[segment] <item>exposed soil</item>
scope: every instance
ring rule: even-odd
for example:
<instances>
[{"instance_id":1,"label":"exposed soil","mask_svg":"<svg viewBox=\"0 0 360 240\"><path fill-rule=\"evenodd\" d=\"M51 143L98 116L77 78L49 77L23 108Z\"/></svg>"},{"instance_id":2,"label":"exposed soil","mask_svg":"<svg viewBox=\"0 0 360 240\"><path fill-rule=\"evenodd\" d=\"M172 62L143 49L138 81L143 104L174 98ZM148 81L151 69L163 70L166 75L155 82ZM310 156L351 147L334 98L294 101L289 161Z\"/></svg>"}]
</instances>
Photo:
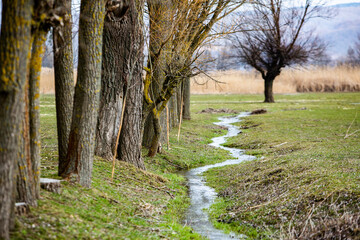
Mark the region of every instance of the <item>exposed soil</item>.
<instances>
[{"instance_id":1,"label":"exposed soil","mask_svg":"<svg viewBox=\"0 0 360 240\"><path fill-rule=\"evenodd\" d=\"M257 110L253 110L251 113L251 115L255 115L268 113L267 112L267 110L265 109L255 109Z\"/></svg>"},{"instance_id":2,"label":"exposed soil","mask_svg":"<svg viewBox=\"0 0 360 240\"><path fill-rule=\"evenodd\" d=\"M237 114L240 112L235 110L224 108L220 109L208 108L203 110L202 110L198 112L198 114L209 113L213 114L214 113L225 113L232 114L230 113Z\"/></svg>"}]
</instances>

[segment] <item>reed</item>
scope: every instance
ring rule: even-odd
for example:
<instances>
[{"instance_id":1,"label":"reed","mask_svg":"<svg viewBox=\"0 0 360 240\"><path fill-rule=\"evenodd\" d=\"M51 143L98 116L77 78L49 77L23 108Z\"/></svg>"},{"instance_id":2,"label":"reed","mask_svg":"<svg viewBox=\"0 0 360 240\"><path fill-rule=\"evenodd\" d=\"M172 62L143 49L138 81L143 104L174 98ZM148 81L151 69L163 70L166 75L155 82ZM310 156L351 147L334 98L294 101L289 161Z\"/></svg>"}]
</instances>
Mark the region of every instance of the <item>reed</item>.
<instances>
[{"instance_id":1,"label":"reed","mask_svg":"<svg viewBox=\"0 0 360 240\"><path fill-rule=\"evenodd\" d=\"M360 67L337 66L339 67L313 67L290 69L285 69L278 78L274 81L274 92L277 93L315 92L355 92L360 91ZM216 82L205 76L198 76L193 78L192 81L191 90L193 94L256 94L263 93L264 89L264 82L261 77L260 74L255 71L220 71L210 74L210 76L220 82Z\"/></svg>"},{"instance_id":2,"label":"reed","mask_svg":"<svg viewBox=\"0 0 360 240\"><path fill-rule=\"evenodd\" d=\"M335 67L314 67L285 69L278 78L274 81L274 93L318 92L356 92L360 91L360 67L339 66ZM232 70L230 71L218 71L210 74L211 77L223 83L218 83L205 76L201 75L193 78L191 85L191 94L259 94L264 92L264 82L259 74L255 71L248 71ZM55 92L54 81L54 71L50 68L43 68L41 74L41 83L40 88L42 94L52 94ZM76 70L74 76L74 82L76 79Z\"/></svg>"}]
</instances>

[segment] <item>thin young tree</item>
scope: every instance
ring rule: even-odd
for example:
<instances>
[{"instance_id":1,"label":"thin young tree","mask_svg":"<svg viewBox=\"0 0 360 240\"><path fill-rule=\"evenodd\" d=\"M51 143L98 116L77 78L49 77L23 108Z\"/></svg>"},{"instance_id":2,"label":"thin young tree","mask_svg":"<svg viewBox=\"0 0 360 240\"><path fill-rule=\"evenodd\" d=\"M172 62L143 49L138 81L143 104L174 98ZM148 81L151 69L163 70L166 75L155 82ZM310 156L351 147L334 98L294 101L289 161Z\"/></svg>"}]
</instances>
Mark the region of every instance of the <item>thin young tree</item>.
<instances>
[{"instance_id":1,"label":"thin young tree","mask_svg":"<svg viewBox=\"0 0 360 240\"><path fill-rule=\"evenodd\" d=\"M101 79L102 47L103 25L105 14L105 0L82 0L80 10L79 35L79 51L78 74L75 90L73 110L71 128L69 136L68 149L64 171L61 175L65 178L69 178L72 174L77 177L76 181L86 188L91 186L92 167L93 165L95 142L95 130L97 121Z\"/></svg>"},{"instance_id":2,"label":"thin young tree","mask_svg":"<svg viewBox=\"0 0 360 240\"><path fill-rule=\"evenodd\" d=\"M1 104L0 113L0 239L9 239L9 229L11 221L11 213L14 207L13 197L14 183L14 173L19 151L21 137L20 132L24 107L23 101L24 99L26 76L31 38L31 26L33 6L33 1L29 0L2 0L2 15L0 45L0 65L1 69L0 76L0 100Z\"/></svg>"},{"instance_id":3,"label":"thin young tree","mask_svg":"<svg viewBox=\"0 0 360 240\"><path fill-rule=\"evenodd\" d=\"M61 10L60 15L63 19L62 24L55 25L53 29L54 62L55 84L56 114L57 122L58 144L58 153L59 159L58 174L61 175L64 171L68 146L68 142L70 130L72 116L74 92L73 60L72 37L72 27L71 4L71 0L58 0L54 2L54 8Z\"/></svg>"},{"instance_id":4,"label":"thin young tree","mask_svg":"<svg viewBox=\"0 0 360 240\"><path fill-rule=\"evenodd\" d=\"M259 0L251 3L251 10L242 14L240 28L245 31L235 34L230 37L233 47L237 51L236 56L239 60L260 72L264 82L264 92L265 98L264 102L270 103L274 103L273 88L273 83L275 79L281 72L284 67L296 64L303 64L312 59L319 57L324 53L326 45L311 33L313 32L305 29L305 27L313 18L329 16L329 12L324 11L323 5L319 1L307 0L302 5L300 1L280 0Z\"/></svg>"}]
</instances>

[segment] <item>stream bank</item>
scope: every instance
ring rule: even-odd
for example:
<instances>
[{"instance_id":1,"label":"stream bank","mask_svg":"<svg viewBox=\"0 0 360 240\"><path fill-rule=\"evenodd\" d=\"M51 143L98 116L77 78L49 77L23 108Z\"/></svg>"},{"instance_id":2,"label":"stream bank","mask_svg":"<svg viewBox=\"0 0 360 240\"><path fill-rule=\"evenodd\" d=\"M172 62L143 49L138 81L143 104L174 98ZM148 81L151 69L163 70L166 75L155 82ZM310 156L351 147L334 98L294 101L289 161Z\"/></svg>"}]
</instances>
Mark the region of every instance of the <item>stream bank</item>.
<instances>
[{"instance_id":1,"label":"stream bank","mask_svg":"<svg viewBox=\"0 0 360 240\"><path fill-rule=\"evenodd\" d=\"M237 126L231 125L242 120L240 119L250 115L247 113L242 113L239 115L231 118L223 117L219 118L220 122L213 123L219 126L224 127L228 129L228 133L223 136L213 138L210 146L223 149L229 152L233 159L227 160L223 162L192 169L184 173L185 177L188 179L189 191L189 195L191 200L191 204L186 214L186 223L192 227L197 232L210 239L222 240L242 238L246 237L242 235L236 237L235 234L226 234L222 231L215 228L209 219L208 212L203 209L208 209L215 201L217 194L214 189L206 185L206 180L200 175L210 169L225 166L238 164L245 161L254 160L255 156L246 155L243 150L235 148L225 147L221 145L227 142L227 138L236 136L241 132Z\"/></svg>"}]
</instances>

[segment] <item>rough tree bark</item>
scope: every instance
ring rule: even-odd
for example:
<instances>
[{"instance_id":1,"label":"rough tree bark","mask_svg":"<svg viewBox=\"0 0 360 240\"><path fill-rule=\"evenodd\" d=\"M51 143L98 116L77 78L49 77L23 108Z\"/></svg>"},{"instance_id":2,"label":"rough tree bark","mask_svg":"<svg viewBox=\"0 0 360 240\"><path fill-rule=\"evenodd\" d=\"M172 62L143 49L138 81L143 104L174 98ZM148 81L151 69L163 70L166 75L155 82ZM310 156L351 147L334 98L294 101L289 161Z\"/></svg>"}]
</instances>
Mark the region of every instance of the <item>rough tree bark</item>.
<instances>
[{"instance_id":1,"label":"rough tree bark","mask_svg":"<svg viewBox=\"0 0 360 240\"><path fill-rule=\"evenodd\" d=\"M117 150L117 155L119 159L133 164L141 169L145 169L143 161L141 157L141 142L142 138L141 129L142 105L143 91L142 75L143 67L143 53L144 43L142 29L142 13L144 4L143 0L125 1L119 6L113 6L109 3L107 6L107 15L105 19L103 38L104 39L103 48L102 81L102 85L99 115L97 126L96 141L96 154L107 159L112 159L115 147L121 119L121 114L123 106L123 99L126 93L126 104L119 144Z\"/></svg>"},{"instance_id":2,"label":"rough tree bark","mask_svg":"<svg viewBox=\"0 0 360 240\"><path fill-rule=\"evenodd\" d=\"M40 115L39 110L40 104L40 79L42 58L44 51L44 43L46 39L46 35L50 28L50 23L48 22L52 13L53 3L48 0L43 0L41 1L36 1L34 5L34 9L32 17L32 48L30 62L28 66L28 78L26 82L25 95L24 101L25 105L25 110L22 116L23 120L22 131L22 139L21 137L22 146L19 150L19 158L17 164L18 169L17 182L17 191L16 202L22 202L28 205L34 206L38 205L36 201L39 197L40 193Z\"/></svg>"},{"instance_id":3,"label":"rough tree bark","mask_svg":"<svg viewBox=\"0 0 360 240\"><path fill-rule=\"evenodd\" d=\"M72 36L71 9L71 0L56 0L54 6L55 9L60 8L62 9L63 25L60 24L53 28L54 63L55 81L56 114L57 120L58 146L59 163L58 172L59 176L64 172L65 168L66 159L71 122L73 106L74 90L73 61Z\"/></svg>"},{"instance_id":4,"label":"rough tree bark","mask_svg":"<svg viewBox=\"0 0 360 240\"><path fill-rule=\"evenodd\" d=\"M65 171L61 174L65 179L73 175L77 175L77 180L83 187L91 187L91 180L95 143L95 134L98 112L98 107L101 79L102 45L102 41L103 25L105 13L105 0L83 0L81 3L79 29L79 52L78 75L75 90L74 103L71 128L69 136L68 148L65 167Z\"/></svg>"},{"instance_id":5,"label":"rough tree bark","mask_svg":"<svg viewBox=\"0 0 360 240\"><path fill-rule=\"evenodd\" d=\"M20 139L21 145L18 151L17 167L16 178L16 202L23 202L30 205L35 206L36 204L36 200L34 196L33 179L32 167L30 155L30 139L29 132L30 134L29 105L29 83L28 78L25 84L25 93L23 101L24 103L24 110L21 115L22 122L21 131L22 138ZM28 67L30 68L31 63Z\"/></svg>"},{"instance_id":6,"label":"rough tree bark","mask_svg":"<svg viewBox=\"0 0 360 240\"><path fill-rule=\"evenodd\" d=\"M144 48L143 25L143 20L144 0L138 0L136 1L128 1L129 7L127 25L124 33L123 44L127 44L125 47L126 51L122 61L126 61L128 70L124 72L129 74L127 85L127 98L122 130L118 150L118 158L124 161L131 163L141 169L146 169L141 155L142 131L142 127L141 122L142 118L143 96L143 65L144 59L143 52Z\"/></svg>"},{"instance_id":7,"label":"rough tree bark","mask_svg":"<svg viewBox=\"0 0 360 240\"><path fill-rule=\"evenodd\" d=\"M39 118L39 87L42 57L43 49L43 45L46 39L46 32L35 28L32 38L32 48L30 62L28 69L29 74L25 86L25 97L24 95L25 110L22 114L22 125L21 132L22 130L21 146L19 150L19 157L17 163L17 173L16 202L21 202L33 206L37 205L36 199L39 198L40 192L40 138L39 129L40 125Z\"/></svg>"},{"instance_id":8,"label":"rough tree bark","mask_svg":"<svg viewBox=\"0 0 360 240\"><path fill-rule=\"evenodd\" d=\"M33 180L34 192L34 196L37 200L40 195L40 129L40 81L41 67L42 59L44 51L44 45L46 38L47 31L43 30L39 30L35 35L33 41L31 58L30 65L29 88L29 98L30 130L30 156L32 168Z\"/></svg>"},{"instance_id":9,"label":"rough tree bark","mask_svg":"<svg viewBox=\"0 0 360 240\"><path fill-rule=\"evenodd\" d=\"M100 156L106 159L111 160L113 157L117 136L120 124L124 93L126 77L123 73L126 68L125 61L123 58L125 50L122 44L124 44L121 40L123 37L123 28L126 24L124 21L124 14L126 14L128 10L127 6L120 5L119 8L112 6L110 3L106 6L107 14L104 21L103 42L102 68L101 81L101 95L99 109L99 115L97 123L96 140L96 146L95 151L96 155Z\"/></svg>"},{"instance_id":10,"label":"rough tree bark","mask_svg":"<svg viewBox=\"0 0 360 240\"><path fill-rule=\"evenodd\" d=\"M31 34L31 21L33 5L33 1L29 0L3 0L2 13L2 18L0 42L0 100L1 104L0 113L0 239L9 239L9 234L10 216L14 207L13 203L14 177L14 167L18 157L21 136L20 133L22 119L21 118L24 107L23 101L30 44Z\"/></svg>"}]
</instances>

